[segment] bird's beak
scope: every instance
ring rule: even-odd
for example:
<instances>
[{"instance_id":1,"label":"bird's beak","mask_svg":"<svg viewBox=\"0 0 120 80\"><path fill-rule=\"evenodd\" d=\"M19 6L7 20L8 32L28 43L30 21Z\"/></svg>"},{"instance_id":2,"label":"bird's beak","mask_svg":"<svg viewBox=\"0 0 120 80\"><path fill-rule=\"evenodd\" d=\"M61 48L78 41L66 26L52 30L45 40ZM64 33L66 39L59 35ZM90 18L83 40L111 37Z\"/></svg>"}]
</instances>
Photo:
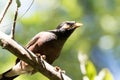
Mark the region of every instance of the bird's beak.
<instances>
[{"instance_id":1,"label":"bird's beak","mask_svg":"<svg viewBox=\"0 0 120 80\"><path fill-rule=\"evenodd\" d=\"M79 27L84 25L81 23L75 23L73 27L76 28L78 28Z\"/></svg>"}]
</instances>

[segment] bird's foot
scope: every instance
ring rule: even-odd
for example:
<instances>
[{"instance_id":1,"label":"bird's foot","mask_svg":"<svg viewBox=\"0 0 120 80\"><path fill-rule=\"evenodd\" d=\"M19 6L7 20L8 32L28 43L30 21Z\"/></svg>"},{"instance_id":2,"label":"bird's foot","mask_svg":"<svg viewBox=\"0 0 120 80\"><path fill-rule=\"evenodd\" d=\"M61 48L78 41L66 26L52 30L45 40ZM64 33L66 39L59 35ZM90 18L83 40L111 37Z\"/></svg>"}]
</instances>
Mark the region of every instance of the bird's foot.
<instances>
[{"instance_id":1,"label":"bird's foot","mask_svg":"<svg viewBox=\"0 0 120 80\"><path fill-rule=\"evenodd\" d=\"M55 69L57 72L64 73L65 75L65 70L62 70L60 67L56 66L55 65Z\"/></svg>"},{"instance_id":2,"label":"bird's foot","mask_svg":"<svg viewBox=\"0 0 120 80\"><path fill-rule=\"evenodd\" d=\"M46 58L46 56L45 55L41 55L41 57L44 61Z\"/></svg>"}]
</instances>

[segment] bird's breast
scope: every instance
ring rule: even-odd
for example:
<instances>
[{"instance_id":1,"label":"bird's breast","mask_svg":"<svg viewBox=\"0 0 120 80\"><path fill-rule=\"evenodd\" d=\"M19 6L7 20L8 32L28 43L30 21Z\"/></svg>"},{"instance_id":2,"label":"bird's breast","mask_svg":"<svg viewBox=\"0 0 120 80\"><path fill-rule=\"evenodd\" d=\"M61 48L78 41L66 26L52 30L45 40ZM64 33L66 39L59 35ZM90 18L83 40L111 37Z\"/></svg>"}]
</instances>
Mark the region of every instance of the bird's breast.
<instances>
[{"instance_id":1,"label":"bird's breast","mask_svg":"<svg viewBox=\"0 0 120 80\"><path fill-rule=\"evenodd\" d=\"M61 50L63 46L63 43L62 43L55 39L48 41L44 43L41 45L37 44L39 45L35 45L37 46L37 51L34 53L40 53L41 55L45 55L46 57L47 62L51 63L56 59L57 59L60 54Z\"/></svg>"}]
</instances>

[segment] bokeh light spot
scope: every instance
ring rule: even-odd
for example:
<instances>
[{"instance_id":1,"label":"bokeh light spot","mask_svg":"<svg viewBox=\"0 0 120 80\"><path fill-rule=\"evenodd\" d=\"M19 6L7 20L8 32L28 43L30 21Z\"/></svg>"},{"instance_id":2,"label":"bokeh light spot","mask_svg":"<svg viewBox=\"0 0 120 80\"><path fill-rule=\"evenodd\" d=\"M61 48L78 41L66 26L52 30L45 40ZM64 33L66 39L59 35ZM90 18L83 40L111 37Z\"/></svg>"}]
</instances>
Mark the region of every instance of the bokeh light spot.
<instances>
[{"instance_id":1,"label":"bokeh light spot","mask_svg":"<svg viewBox=\"0 0 120 80\"><path fill-rule=\"evenodd\" d=\"M114 44L114 40L112 36L106 35L107 36L102 36L100 39L98 44L101 49L109 49L113 48Z\"/></svg>"},{"instance_id":2,"label":"bokeh light spot","mask_svg":"<svg viewBox=\"0 0 120 80\"><path fill-rule=\"evenodd\" d=\"M118 26L117 22L114 17L109 15L106 15L102 17L101 20L101 25L102 29L106 32L114 33L118 30Z\"/></svg>"}]
</instances>

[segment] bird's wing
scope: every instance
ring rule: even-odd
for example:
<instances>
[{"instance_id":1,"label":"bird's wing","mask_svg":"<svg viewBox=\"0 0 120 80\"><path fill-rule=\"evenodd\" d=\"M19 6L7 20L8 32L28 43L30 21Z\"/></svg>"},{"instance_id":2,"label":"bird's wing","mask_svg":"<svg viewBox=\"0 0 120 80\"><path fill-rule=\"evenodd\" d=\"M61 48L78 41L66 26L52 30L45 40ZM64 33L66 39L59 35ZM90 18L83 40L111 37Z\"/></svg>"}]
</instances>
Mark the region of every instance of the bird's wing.
<instances>
[{"instance_id":1,"label":"bird's wing","mask_svg":"<svg viewBox=\"0 0 120 80\"><path fill-rule=\"evenodd\" d=\"M39 46L44 44L42 43L44 43L54 38L53 33L46 31L42 32L41 32L36 35L34 36L36 37L34 37L29 41L25 47L28 49L28 48L36 43L40 45Z\"/></svg>"},{"instance_id":2,"label":"bird's wing","mask_svg":"<svg viewBox=\"0 0 120 80\"><path fill-rule=\"evenodd\" d=\"M45 45L43 44L45 43L52 40L53 38L54 40L56 36L52 33L47 31L43 32L41 32L36 35L26 44L25 48L28 49L34 45L39 45L39 48L41 45ZM16 64L17 63L21 60L17 58L16 60Z\"/></svg>"},{"instance_id":3,"label":"bird's wing","mask_svg":"<svg viewBox=\"0 0 120 80\"><path fill-rule=\"evenodd\" d=\"M34 38L27 43L26 48L28 48L36 42L39 38L40 37L36 37Z\"/></svg>"},{"instance_id":4,"label":"bird's wing","mask_svg":"<svg viewBox=\"0 0 120 80\"><path fill-rule=\"evenodd\" d=\"M25 47L26 48L28 48L36 42L39 38L40 37L36 35L36 36L31 39L27 44ZM17 64L20 60L21 59L17 58L15 64Z\"/></svg>"},{"instance_id":5,"label":"bird's wing","mask_svg":"<svg viewBox=\"0 0 120 80\"><path fill-rule=\"evenodd\" d=\"M31 39L27 44L25 47L28 48L36 42L39 38L39 36L37 35Z\"/></svg>"}]
</instances>

